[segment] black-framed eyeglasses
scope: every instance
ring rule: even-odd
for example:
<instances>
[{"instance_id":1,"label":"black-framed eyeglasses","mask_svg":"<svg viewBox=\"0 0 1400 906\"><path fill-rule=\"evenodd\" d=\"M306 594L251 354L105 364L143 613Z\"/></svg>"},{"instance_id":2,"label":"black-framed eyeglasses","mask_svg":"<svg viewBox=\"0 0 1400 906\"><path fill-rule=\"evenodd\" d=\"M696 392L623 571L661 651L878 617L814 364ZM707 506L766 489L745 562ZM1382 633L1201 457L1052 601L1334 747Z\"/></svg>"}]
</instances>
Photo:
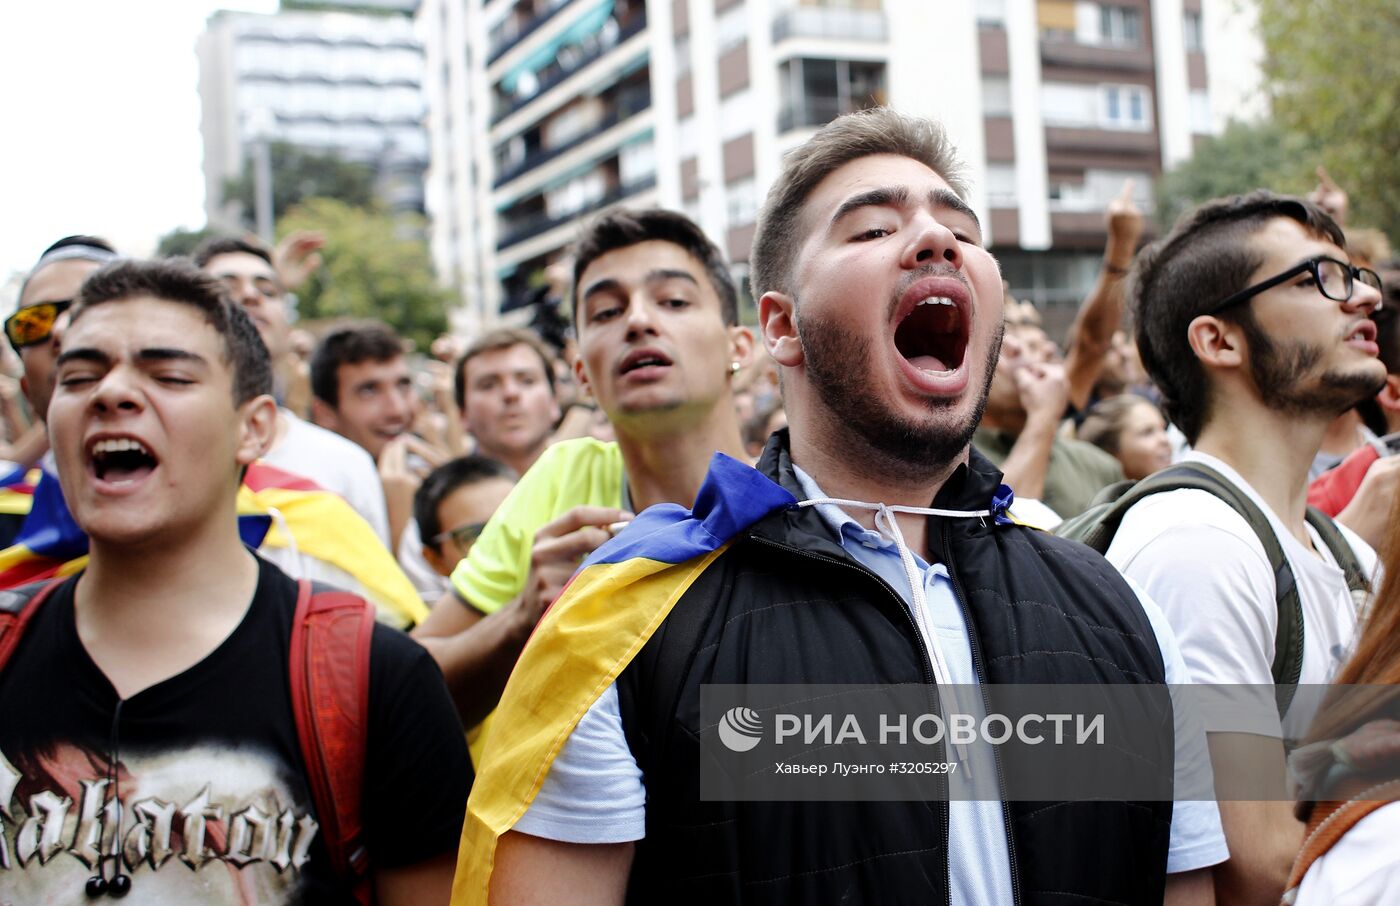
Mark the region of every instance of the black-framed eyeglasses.
<instances>
[{"instance_id":1,"label":"black-framed eyeglasses","mask_svg":"<svg viewBox=\"0 0 1400 906\"><path fill-rule=\"evenodd\" d=\"M16 351L48 340L59 316L73 304L72 299L45 302L20 308L4 321L5 335Z\"/></svg>"},{"instance_id":2,"label":"black-framed eyeglasses","mask_svg":"<svg viewBox=\"0 0 1400 906\"><path fill-rule=\"evenodd\" d=\"M461 526L438 534L431 539L432 544L439 546L449 539L453 540L461 550L466 551L472 546L485 528L486 523L476 523Z\"/></svg>"},{"instance_id":3,"label":"black-framed eyeglasses","mask_svg":"<svg viewBox=\"0 0 1400 906\"><path fill-rule=\"evenodd\" d=\"M1361 282L1379 291L1383 288L1381 278L1374 270L1355 266L1328 256L1318 256L1302 262L1278 275L1246 288L1221 301L1207 313L1213 315L1229 307L1248 300L1261 293L1306 272L1310 272L1322 296L1337 302L1347 302L1352 298L1356 282ZM1373 311L1382 308L1382 301L1378 300Z\"/></svg>"}]
</instances>

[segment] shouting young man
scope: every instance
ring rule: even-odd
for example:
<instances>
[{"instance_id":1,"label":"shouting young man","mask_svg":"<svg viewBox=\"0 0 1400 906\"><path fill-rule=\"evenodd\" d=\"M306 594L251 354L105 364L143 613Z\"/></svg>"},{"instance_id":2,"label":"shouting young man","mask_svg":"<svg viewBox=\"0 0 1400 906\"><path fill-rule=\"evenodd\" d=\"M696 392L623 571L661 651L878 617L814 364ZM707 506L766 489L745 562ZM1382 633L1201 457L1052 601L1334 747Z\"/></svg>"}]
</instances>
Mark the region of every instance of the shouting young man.
<instances>
[{"instance_id":1,"label":"shouting young man","mask_svg":"<svg viewBox=\"0 0 1400 906\"><path fill-rule=\"evenodd\" d=\"M1207 902L1210 866L1226 857L1214 804L1161 801L950 801L753 801L701 796L701 686L751 684L936 685L1166 683L1185 671L1164 622L1102 558L1083 547L1013 523L999 473L969 447L995 364L1002 331L1002 280L969 205L951 145L938 125L878 109L837 119L789 156L762 210L751 260L764 344L782 368L789 431L775 433L755 470L718 456L690 513L662 507L646 513L590 559L532 637L503 696L469 809L454 893L457 902L570 903L915 903L998 904ZM1178 723L1176 761L1199 764L1207 758L1200 731Z\"/></svg>"},{"instance_id":2,"label":"shouting young man","mask_svg":"<svg viewBox=\"0 0 1400 906\"><path fill-rule=\"evenodd\" d=\"M371 888L381 903L429 903L444 896L472 769L440 673L424 650L396 631L372 624L368 603L338 593L369 653L358 677L354 653L338 661L341 703L358 712L356 743L336 734L313 761L295 690L310 691L318 729L326 689L297 666L336 651L312 640L299 603L308 590L244 547L235 510L241 476L273 439L277 414L268 353L249 318L213 278L178 262L118 262L88 278L74 307L59 357L48 420L64 497L90 542L87 566L73 577L8 593L0 601L0 790L6 802L0 826L0 889L14 902L56 902L132 892L136 902L247 903L352 902ZM326 796L327 778L345 778L347 769L362 782Z\"/></svg>"}]
</instances>

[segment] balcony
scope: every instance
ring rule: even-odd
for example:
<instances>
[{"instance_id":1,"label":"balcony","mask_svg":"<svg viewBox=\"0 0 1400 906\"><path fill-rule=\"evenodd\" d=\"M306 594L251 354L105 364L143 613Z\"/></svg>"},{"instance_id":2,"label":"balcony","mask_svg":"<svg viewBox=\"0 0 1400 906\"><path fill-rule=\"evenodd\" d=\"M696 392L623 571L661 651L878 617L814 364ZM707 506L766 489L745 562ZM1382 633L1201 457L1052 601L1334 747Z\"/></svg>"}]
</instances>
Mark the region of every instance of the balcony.
<instances>
[{"instance_id":1,"label":"balcony","mask_svg":"<svg viewBox=\"0 0 1400 906\"><path fill-rule=\"evenodd\" d=\"M1149 72L1153 70L1153 58L1151 49L1141 46L1083 44L1072 40L1042 36L1040 43L1042 67L1088 68L1124 72Z\"/></svg>"},{"instance_id":2,"label":"balcony","mask_svg":"<svg viewBox=\"0 0 1400 906\"><path fill-rule=\"evenodd\" d=\"M491 45L487 55L487 64L491 64L520 43L546 23L568 3L555 0L546 11L537 14L512 31L503 22L498 31L493 30Z\"/></svg>"},{"instance_id":3,"label":"balcony","mask_svg":"<svg viewBox=\"0 0 1400 906\"><path fill-rule=\"evenodd\" d=\"M615 31L603 30L596 34L596 40L589 42L592 46L580 54L574 55L567 65L560 62L560 56L556 51L553 61L537 72L538 84L533 94L510 101L503 101L498 93L495 112L492 118L492 126L496 125L566 79L600 59L645 29L647 22L645 15L637 15Z\"/></svg>"},{"instance_id":4,"label":"balcony","mask_svg":"<svg viewBox=\"0 0 1400 906\"><path fill-rule=\"evenodd\" d=\"M888 26L883 12L879 10L831 9L808 7L797 7L782 14L773 22L772 39L775 44L789 38L809 38L879 42L884 43L888 38Z\"/></svg>"},{"instance_id":5,"label":"balcony","mask_svg":"<svg viewBox=\"0 0 1400 906\"><path fill-rule=\"evenodd\" d=\"M493 183L493 188L499 188L514 179L580 146L636 114L652 106L649 86L632 94L619 97L615 109L604 117L597 125L559 145L551 148L541 148L529 153L520 161L501 171Z\"/></svg>"},{"instance_id":6,"label":"balcony","mask_svg":"<svg viewBox=\"0 0 1400 906\"><path fill-rule=\"evenodd\" d=\"M1158 153L1159 138L1155 130L1148 127L1137 129L1107 128L1076 128L1047 124L1045 130L1046 148L1052 155L1056 152L1091 153L1097 154L1122 153L1153 155Z\"/></svg>"},{"instance_id":7,"label":"balcony","mask_svg":"<svg viewBox=\"0 0 1400 906\"><path fill-rule=\"evenodd\" d=\"M795 129L821 127L842 115L875 106L880 102L876 100L860 98L831 98L809 97L797 103L786 106L779 112L778 129L779 134Z\"/></svg>"},{"instance_id":8,"label":"balcony","mask_svg":"<svg viewBox=\"0 0 1400 906\"><path fill-rule=\"evenodd\" d=\"M566 214L555 215L539 214L512 225L504 231L497 243L497 251L501 251L542 234L555 227L562 225L616 203L628 197L655 187L657 179L652 175L630 185L619 186L594 201Z\"/></svg>"}]
</instances>

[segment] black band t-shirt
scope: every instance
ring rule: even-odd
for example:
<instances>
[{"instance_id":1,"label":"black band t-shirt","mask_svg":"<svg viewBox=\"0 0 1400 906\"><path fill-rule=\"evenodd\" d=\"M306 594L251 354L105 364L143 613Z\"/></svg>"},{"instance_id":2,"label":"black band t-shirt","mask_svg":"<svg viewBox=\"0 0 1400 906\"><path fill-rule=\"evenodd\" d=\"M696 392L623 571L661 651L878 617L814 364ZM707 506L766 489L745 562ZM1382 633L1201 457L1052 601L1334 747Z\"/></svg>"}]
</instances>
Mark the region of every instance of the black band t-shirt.
<instances>
[{"instance_id":1,"label":"black band t-shirt","mask_svg":"<svg viewBox=\"0 0 1400 906\"><path fill-rule=\"evenodd\" d=\"M0 679L0 903L86 903L84 885L99 869L110 880L119 865L131 879L130 901L144 903L346 903L352 900L327 859L291 707L288 656L298 586L276 567L262 560L254 599L241 623L210 655L189 669L121 701L76 634L72 594L78 577L59 587L35 615ZM376 625L371 648L369 720L362 813L372 867L401 867L456 850L472 774L460 724L436 664L420 646L395 630Z\"/></svg>"}]
</instances>

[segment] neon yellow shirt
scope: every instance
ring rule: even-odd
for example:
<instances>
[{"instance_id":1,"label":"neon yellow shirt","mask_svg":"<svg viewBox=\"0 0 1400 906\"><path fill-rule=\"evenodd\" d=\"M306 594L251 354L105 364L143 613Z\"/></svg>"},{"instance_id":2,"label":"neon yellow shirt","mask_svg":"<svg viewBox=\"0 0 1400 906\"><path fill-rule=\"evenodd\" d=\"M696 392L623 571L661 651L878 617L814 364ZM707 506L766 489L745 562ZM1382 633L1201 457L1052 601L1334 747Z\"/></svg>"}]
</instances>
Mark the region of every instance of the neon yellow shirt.
<instances>
[{"instance_id":1,"label":"neon yellow shirt","mask_svg":"<svg viewBox=\"0 0 1400 906\"><path fill-rule=\"evenodd\" d=\"M485 614L495 613L521 592L529 570L535 531L577 506L622 507L623 466L620 450L616 443L605 443L589 437L559 442L546 449L497 510L466 557L455 568L450 579L458 595Z\"/></svg>"},{"instance_id":2,"label":"neon yellow shirt","mask_svg":"<svg viewBox=\"0 0 1400 906\"><path fill-rule=\"evenodd\" d=\"M522 477L488 523L466 558L460 561L450 577L456 594L487 615L501 609L521 592L529 571L535 531L577 506L621 507L624 469L620 450L616 443L605 443L589 437L559 442L549 447ZM474 763L480 763L494 712L466 734Z\"/></svg>"}]
</instances>

